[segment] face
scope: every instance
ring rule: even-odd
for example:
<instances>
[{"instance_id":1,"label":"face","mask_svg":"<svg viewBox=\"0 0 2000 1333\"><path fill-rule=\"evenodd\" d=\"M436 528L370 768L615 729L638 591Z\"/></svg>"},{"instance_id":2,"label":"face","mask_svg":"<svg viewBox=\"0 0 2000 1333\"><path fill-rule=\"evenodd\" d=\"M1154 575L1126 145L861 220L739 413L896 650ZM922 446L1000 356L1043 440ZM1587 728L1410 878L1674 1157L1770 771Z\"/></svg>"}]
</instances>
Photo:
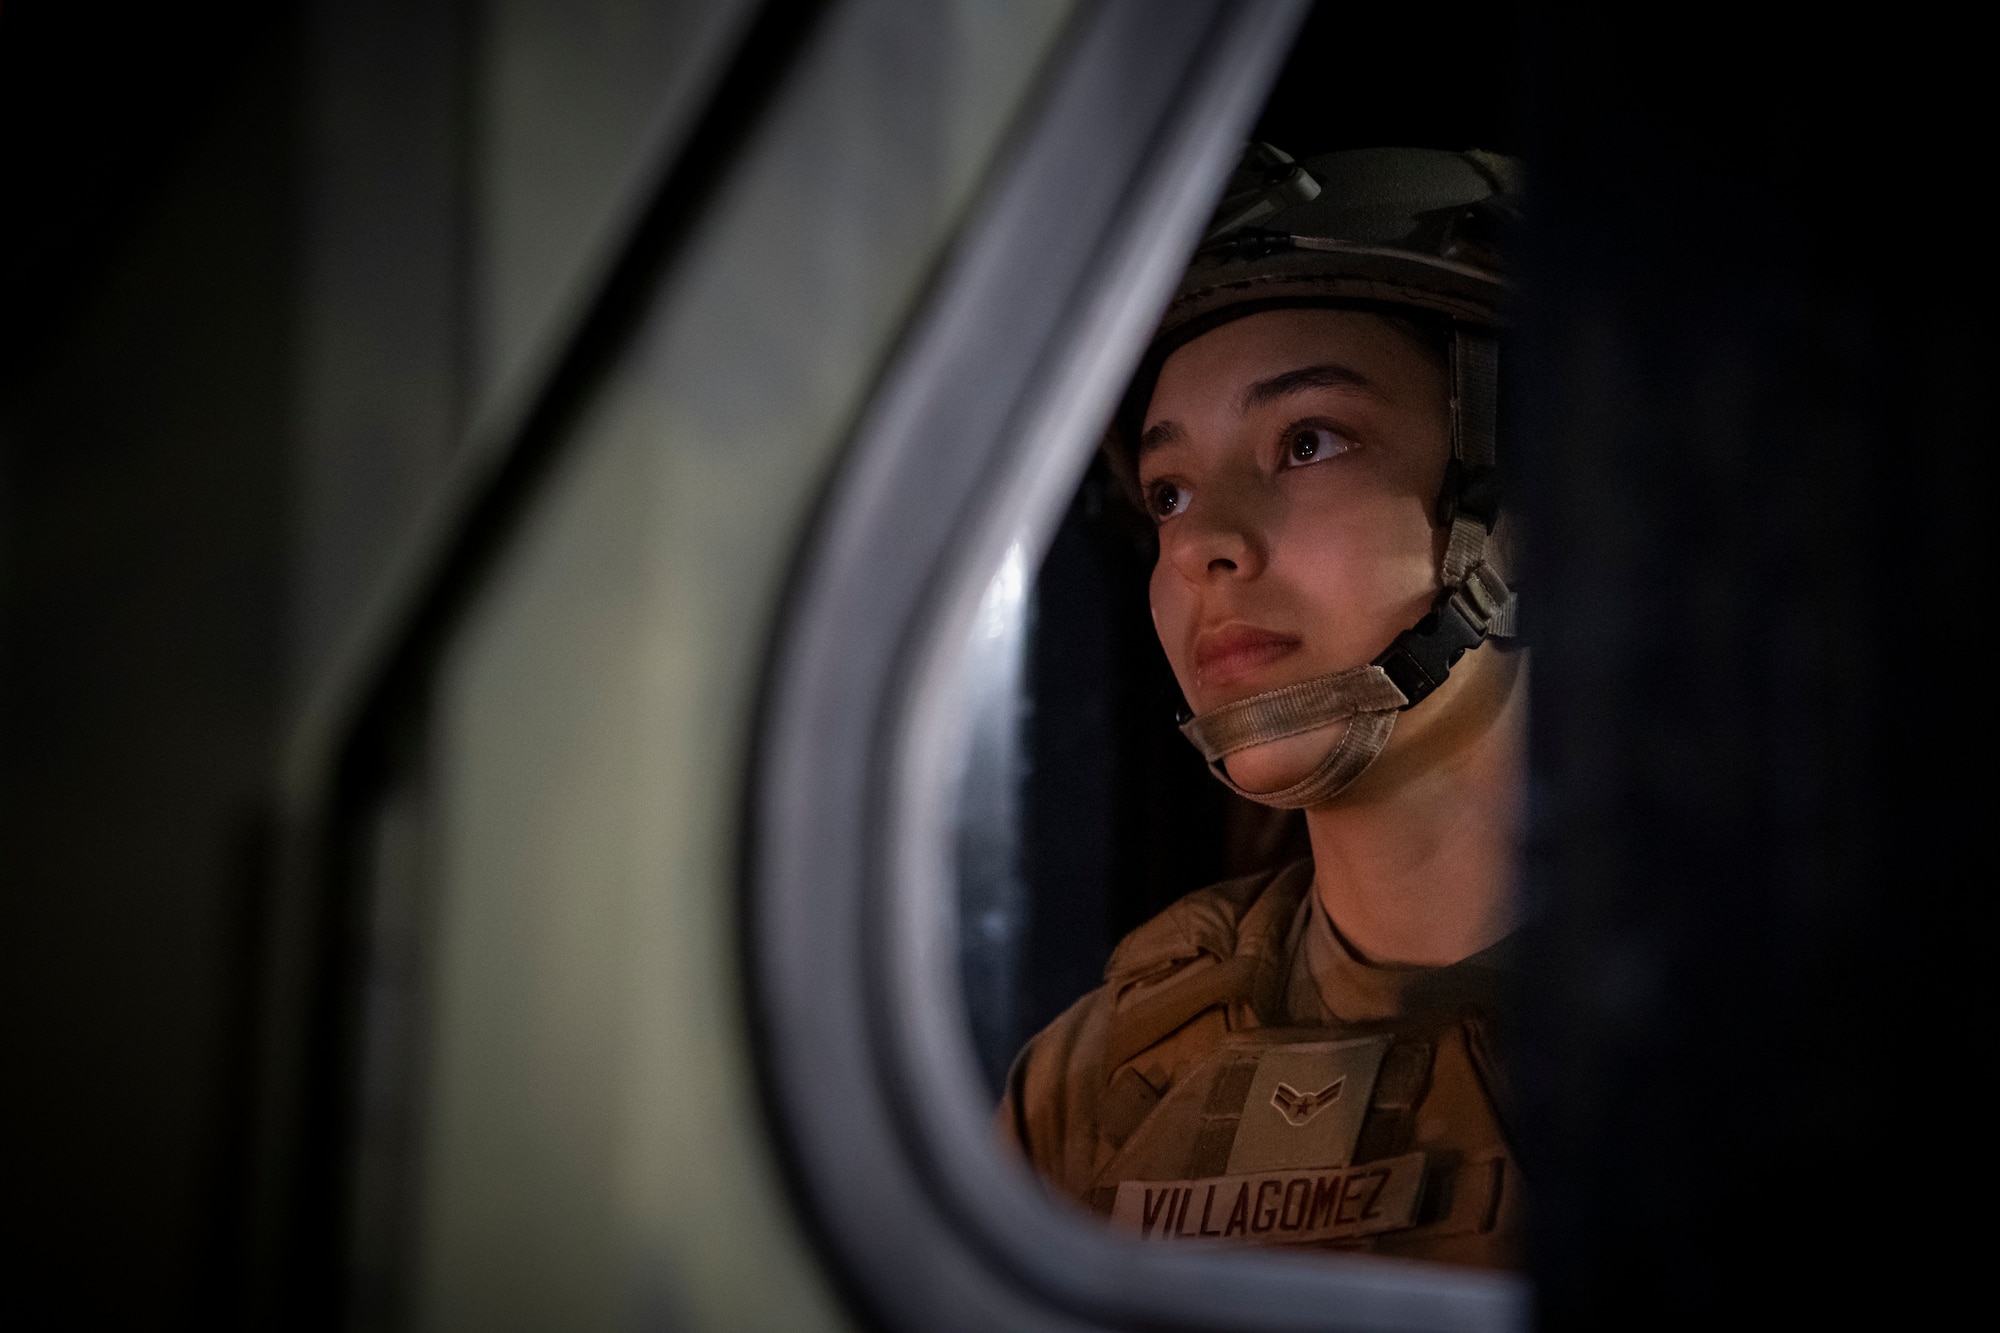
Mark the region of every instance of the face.
<instances>
[{"instance_id":1,"label":"face","mask_svg":"<svg viewBox=\"0 0 2000 1333\"><path fill-rule=\"evenodd\" d=\"M1162 369L1145 421L1138 460L1142 492L1158 529L1160 554L1149 585L1154 624L1189 704L1198 713L1268 690L1368 662L1429 609L1435 595L1445 533L1431 521L1450 451L1446 369L1432 352L1386 318L1355 311L1283 310L1252 315L1215 329L1174 352ZM1244 751L1228 760L1231 777L1250 790L1274 790L1301 776L1325 752L1325 736L1304 736Z\"/></svg>"}]
</instances>

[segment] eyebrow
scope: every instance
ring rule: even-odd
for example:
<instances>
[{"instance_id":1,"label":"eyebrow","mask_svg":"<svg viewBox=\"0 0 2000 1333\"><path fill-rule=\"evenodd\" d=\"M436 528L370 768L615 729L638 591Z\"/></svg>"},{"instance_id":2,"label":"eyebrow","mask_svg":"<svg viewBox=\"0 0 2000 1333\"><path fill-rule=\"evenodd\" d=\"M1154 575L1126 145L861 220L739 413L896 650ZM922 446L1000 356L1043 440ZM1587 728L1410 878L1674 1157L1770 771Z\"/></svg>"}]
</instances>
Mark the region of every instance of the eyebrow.
<instances>
[{"instance_id":1,"label":"eyebrow","mask_svg":"<svg viewBox=\"0 0 2000 1333\"><path fill-rule=\"evenodd\" d=\"M1240 396L1237 406L1240 414L1290 395L1314 389L1333 388L1359 389L1369 393L1379 393L1375 383L1359 372L1337 363L1322 363L1292 370L1248 385ZM1155 448L1186 440L1186 432L1180 424L1171 420L1163 420L1147 428L1139 439L1137 452L1140 456Z\"/></svg>"},{"instance_id":2,"label":"eyebrow","mask_svg":"<svg viewBox=\"0 0 2000 1333\"><path fill-rule=\"evenodd\" d=\"M1183 441L1186 437L1186 432L1176 421L1164 420L1156 423L1146 429L1139 439L1137 453L1142 455L1152 449L1172 443Z\"/></svg>"},{"instance_id":3,"label":"eyebrow","mask_svg":"<svg viewBox=\"0 0 2000 1333\"><path fill-rule=\"evenodd\" d=\"M1293 370L1249 385L1240 397L1238 405L1239 412L1244 412L1293 394L1313 389L1336 388L1355 388L1373 393L1377 391L1373 382L1356 370L1334 363L1323 363Z\"/></svg>"}]
</instances>

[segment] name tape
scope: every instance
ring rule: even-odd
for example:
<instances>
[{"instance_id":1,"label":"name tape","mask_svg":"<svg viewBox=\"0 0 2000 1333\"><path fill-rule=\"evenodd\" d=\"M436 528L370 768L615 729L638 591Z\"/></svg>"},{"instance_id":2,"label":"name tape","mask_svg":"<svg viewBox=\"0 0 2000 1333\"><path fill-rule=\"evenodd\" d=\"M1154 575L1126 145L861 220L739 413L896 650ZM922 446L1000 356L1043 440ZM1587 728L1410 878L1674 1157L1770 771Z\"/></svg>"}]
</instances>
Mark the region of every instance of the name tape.
<instances>
[{"instance_id":1,"label":"name tape","mask_svg":"<svg viewBox=\"0 0 2000 1333\"><path fill-rule=\"evenodd\" d=\"M1412 1225L1421 1188L1425 1161L1423 1152L1349 1167L1283 1171L1179 1181L1126 1181L1119 1184L1111 1219L1151 1240L1251 1240L1266 1244L1307 1243L1363 1236Z\"/></svg>"}]
</instances>

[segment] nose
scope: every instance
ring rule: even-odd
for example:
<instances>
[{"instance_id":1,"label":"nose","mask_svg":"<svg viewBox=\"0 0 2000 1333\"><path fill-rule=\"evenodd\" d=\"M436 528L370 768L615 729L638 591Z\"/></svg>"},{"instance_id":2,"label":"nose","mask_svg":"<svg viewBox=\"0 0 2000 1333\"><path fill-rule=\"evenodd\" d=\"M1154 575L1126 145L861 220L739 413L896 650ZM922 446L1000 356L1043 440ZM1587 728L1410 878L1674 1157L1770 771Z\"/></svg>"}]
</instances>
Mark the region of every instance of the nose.
<instances>
[{"instance_id":1,"label":"nose","mask_svg":"<svg viewBox=\"0 0 2000 1333\"><path fill-rule=\"evenodd\" d=\"M1183 515L1161 529L1162 553L1182 578L1195 583L1217 578L1255 578L1266 564L1266 540L1258 519L1256 497L1243 484L1210 484Z\"/></svg>"}]
</instances>

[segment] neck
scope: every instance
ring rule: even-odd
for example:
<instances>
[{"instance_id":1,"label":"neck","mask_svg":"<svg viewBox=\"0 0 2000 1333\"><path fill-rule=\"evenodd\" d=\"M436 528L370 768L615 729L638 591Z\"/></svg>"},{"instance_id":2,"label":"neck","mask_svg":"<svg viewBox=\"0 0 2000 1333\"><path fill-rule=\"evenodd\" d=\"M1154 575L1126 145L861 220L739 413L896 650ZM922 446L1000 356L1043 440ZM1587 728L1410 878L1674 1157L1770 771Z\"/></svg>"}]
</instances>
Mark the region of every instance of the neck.
<instances>
[{"instance_id":1,"label":"neck","mask_svg":"<svg viewBox=\"0 0 2000 1333\"><path fill-rule=\"evenodd\" d=\"M1370 961L1436 966L1454 963L1494 944L1514 926L1513 882L1523 808L1527 693L1524 655L1488 644L1463 659L1444 688L1402 717L1388 748L1361 778L1334 802L1306 813L1315 863L1315 891L1344 936Z\"/></svg>"}]
</instances>

